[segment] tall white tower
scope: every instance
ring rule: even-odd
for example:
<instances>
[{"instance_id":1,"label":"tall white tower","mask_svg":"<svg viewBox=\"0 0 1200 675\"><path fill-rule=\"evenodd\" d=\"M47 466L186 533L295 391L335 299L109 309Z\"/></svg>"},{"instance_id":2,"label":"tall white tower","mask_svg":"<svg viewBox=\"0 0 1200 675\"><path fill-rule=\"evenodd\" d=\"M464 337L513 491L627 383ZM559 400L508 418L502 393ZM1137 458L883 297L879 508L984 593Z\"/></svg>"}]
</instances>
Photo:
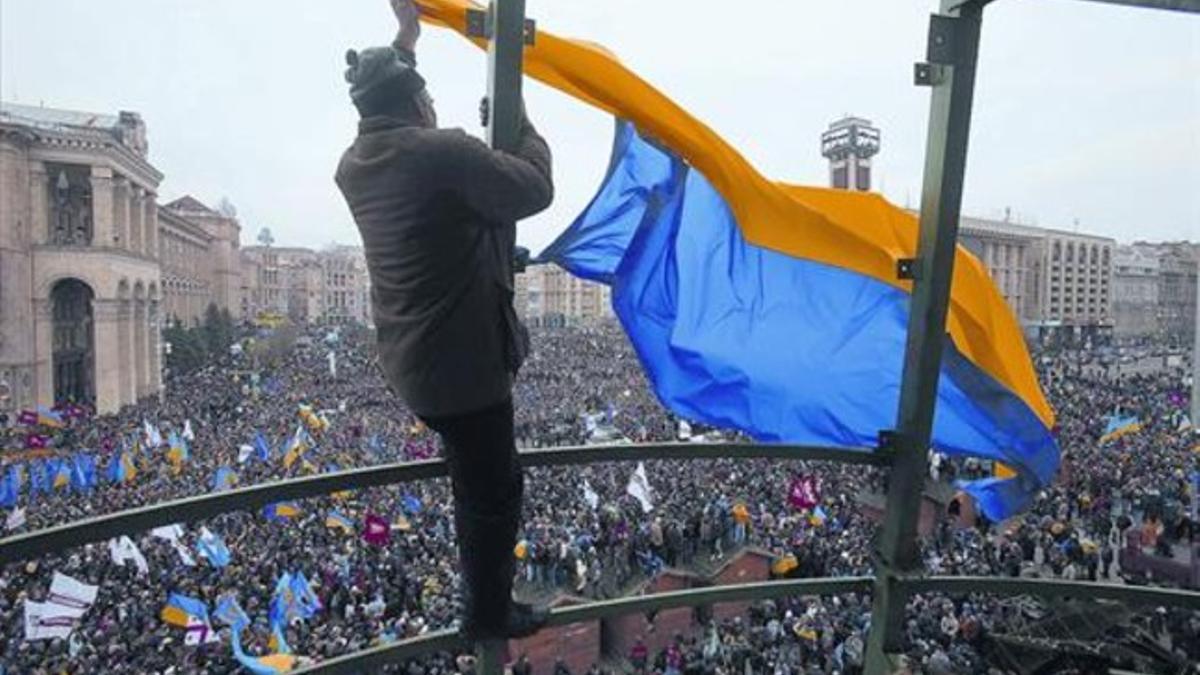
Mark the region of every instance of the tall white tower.
<instances>
[{"instance_id":1,"label":"tall white tower","mask_svg":"<svg viewBox=\"0 0 1200 675\"><path fill-rule=\"evenodd\" d=\"M829 129L821 136L821 154L830 161L830 186L837 189L869 191L871 187L871 158L880 151L880 131L871 125L870 120L848 116L830 124Z\"/></svg>"}]
</instances>

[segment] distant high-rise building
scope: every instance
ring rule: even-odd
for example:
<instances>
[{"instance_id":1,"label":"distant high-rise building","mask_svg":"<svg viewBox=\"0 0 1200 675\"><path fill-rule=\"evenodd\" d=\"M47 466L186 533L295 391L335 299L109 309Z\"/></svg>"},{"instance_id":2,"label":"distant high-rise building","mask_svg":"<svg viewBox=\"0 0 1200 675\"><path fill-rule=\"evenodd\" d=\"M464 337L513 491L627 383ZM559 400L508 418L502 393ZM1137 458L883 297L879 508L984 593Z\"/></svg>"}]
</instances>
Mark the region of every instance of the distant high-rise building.
<instances>
[{"instance_id":1,"label":"distant high-rise building","mask_svg":"<svg viewBox=\"0 0 1200 675\"><path fill-rule=\"evenodd\" d=\"M821 135L821 154L830 161L830 184L832 188L865 191L871 190L871 159L880 151L880 130L871 125L870 120L848 116L830 124L829 129Z\"/></svg>"}]
</instances>

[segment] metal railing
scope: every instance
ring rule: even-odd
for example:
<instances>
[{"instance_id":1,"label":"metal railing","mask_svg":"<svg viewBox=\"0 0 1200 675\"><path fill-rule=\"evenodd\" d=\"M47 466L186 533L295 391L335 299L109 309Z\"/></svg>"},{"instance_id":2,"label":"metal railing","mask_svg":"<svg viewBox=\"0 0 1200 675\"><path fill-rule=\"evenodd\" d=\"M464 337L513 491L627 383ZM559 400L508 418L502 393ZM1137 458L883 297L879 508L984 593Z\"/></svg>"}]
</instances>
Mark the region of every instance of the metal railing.
<instances>
[{"instance_id":1,"label":"metal railing","mask_svg":"<svg viewBox=\"0 0 1200 675\"><path fill-rule=\"evenodd\" d=\"M229 512L252 511L272 502L319 497L337 492L445 477L447 471L444 460L436 459L349 470L244 487L229 491L190 497L105 515L0 539L0 565L173 523L194 522ZM698 461L718 459L764 459L817 462L831 461L868 466L887 466L888 454L869 450L843 450L823 447L778 445L669 443L665 444L604 445L527 450L520 453L524 467L562 467L607 462L632 462L650 460ZM871 592L874 577L831 577L707 587L603 601L556 609L551 613L551 627L635 613L799 596ZM955 594L1032 595L1047 598L1111 599L1129 604L1173 606L1200 610L1200 593L1176 589L1147 588L1095 583L986 577L928 577L917 574L897 577L893 581L905 595L932 591ZM296 671L300 673L328 675L362 672L429 654L465 649L471 645L453 631L441 631L337 657Z\"/></svg>"}]
</instances>

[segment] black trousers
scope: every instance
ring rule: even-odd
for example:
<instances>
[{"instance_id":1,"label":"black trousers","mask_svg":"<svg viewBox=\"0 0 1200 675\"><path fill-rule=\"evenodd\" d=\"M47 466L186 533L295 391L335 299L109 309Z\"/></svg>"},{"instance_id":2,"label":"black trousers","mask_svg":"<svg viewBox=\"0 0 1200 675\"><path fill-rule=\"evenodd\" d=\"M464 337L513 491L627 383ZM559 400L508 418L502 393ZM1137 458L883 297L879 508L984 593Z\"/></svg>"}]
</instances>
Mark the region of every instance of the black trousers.
<instances>
[{"instance_id":1,"label":"black trousers","mask_svg":"<svg viewBox=\"0 0 1200 675\"><path fill-rule=\"evenodd\" d=\"M514 549L520 521L523 490L523 476L515 446L512 402L510 398L502 403L476 412L446 417L422 417L423 421L441 436L452 483L455 506L454 511L465 605L464 620L467 624L486 629L503 629L511 602L515 562Z\"/></svg>"}]
</instances>

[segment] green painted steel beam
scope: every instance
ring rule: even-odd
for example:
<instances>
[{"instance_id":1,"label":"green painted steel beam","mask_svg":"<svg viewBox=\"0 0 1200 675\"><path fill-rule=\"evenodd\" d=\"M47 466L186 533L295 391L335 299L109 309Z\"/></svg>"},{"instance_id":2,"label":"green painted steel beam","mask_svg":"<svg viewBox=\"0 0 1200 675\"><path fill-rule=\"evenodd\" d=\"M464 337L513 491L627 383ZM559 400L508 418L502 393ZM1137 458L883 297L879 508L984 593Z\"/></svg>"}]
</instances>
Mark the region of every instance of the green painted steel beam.
<instances>
[{"instance_id":1,"label":"green painted steel beam","mask_svg":"<svg viewBox=\"0 0 1200 675\"><path fill-rule=\"evenodd\" d=\"M836 578L806 579L699 588L616 599L555 609L551 614L550 626L568 625L610 617L685 607L698 607L730 602L749 602L787 597L867 592L871 586L871 577L840 577ZM467 644L450 632L441 632L351 654L295 671L299 675L347 675L427 654L465 648Z\"/></svg>"},{"instance_id":2,"label":"green painted steel beam","mask_svg":"<svg viewBox=\"0 0 1200 675\"><path fill-rule=\"evenodd\" d=\"M872 587L872 577L837 577L833 578L805 579L699 588L609 600L555 609L551 615L550 626L560 626L624 615L660 611L677 608L708 606L728 602L751 602L788 597L828 595L869 592ZM1083 582L993 577L919 577L899 580L912 593L981 593L1006 596L1032 595L1048 599L1071 598L1086 600L1113 600L1132 605L1167 606L1200 609L1200 593L1181 590ZM305 675L339 675L364 672L384 665L435 653L467 648L467 643L452 632L443 631L342 656L296 671Z\"/></svg>"},{"instance_id":3,"label":"green painted steel beam","mask_svg":"<svg viewBox=\"0 0 1200 675\"><path fill-rule=\"evenodd\" d=\"M1117 584L1049 579L1030 579L999 577L987 577L932 576L900 580L899 584L911 593L935 592L948 594L975 593L1010 596L1031 595L1046 599L1110 600L1129 605L1169 606L1196 610L1200 611L1200 592L1182 589L1135 586Z\"/></svg>"},{"instance_id":4,"label":"green painted steel beam","mask_svg":"<svg viewBox=\"0 0 1200 675\"><path fill-rule=\"evenodd\" d=\"M902 650L904 608L908 596L896 578L918 571L920 564L917 529L944 345L947 340L945 328L953 273L967 153L980 25L985 1L941 0L942 14L931 16L927 53L927 76L923 82L932 86L920 219L903 374L896 428L891 440L895 455L889 476L885 518L877 548L877 576L873 594L872 629L868 638L867 673L889 673L889 655Z\"/></svg>"},{"instance_id":5,"label":"green painted steel beam","mask_svg":"<svg viewBox=\"0 0 1200 675\"><path fill-rule=\"evenodd\" d=\"M175 523L187 523L205 520L227 512L255 510L273 502L316 497L344 490L360 489L443 477L448 473L444 462L438 459L361 468L243 487L233 490L184 498L86 519L0 539L0 566L55 551ZM886 465L888 456L864 448L850 449L804 446L731 444L667 444L605 445L551 448L522 451L523 466L562 466L621 461L718 459L722 458L830 461L867 465Z\"/></svg>"},{"instance_id":6,"label":"green painted steel beam","mask_svg":"<svg viewBox=\"0 0 1200 675\"><path fill-rule=\"evenodd\" d=\"M1149 9L1175 11L1191 13L1200 13L1200 0L1087 0L1092 2Z\"/></svg>"}]
</instances>

